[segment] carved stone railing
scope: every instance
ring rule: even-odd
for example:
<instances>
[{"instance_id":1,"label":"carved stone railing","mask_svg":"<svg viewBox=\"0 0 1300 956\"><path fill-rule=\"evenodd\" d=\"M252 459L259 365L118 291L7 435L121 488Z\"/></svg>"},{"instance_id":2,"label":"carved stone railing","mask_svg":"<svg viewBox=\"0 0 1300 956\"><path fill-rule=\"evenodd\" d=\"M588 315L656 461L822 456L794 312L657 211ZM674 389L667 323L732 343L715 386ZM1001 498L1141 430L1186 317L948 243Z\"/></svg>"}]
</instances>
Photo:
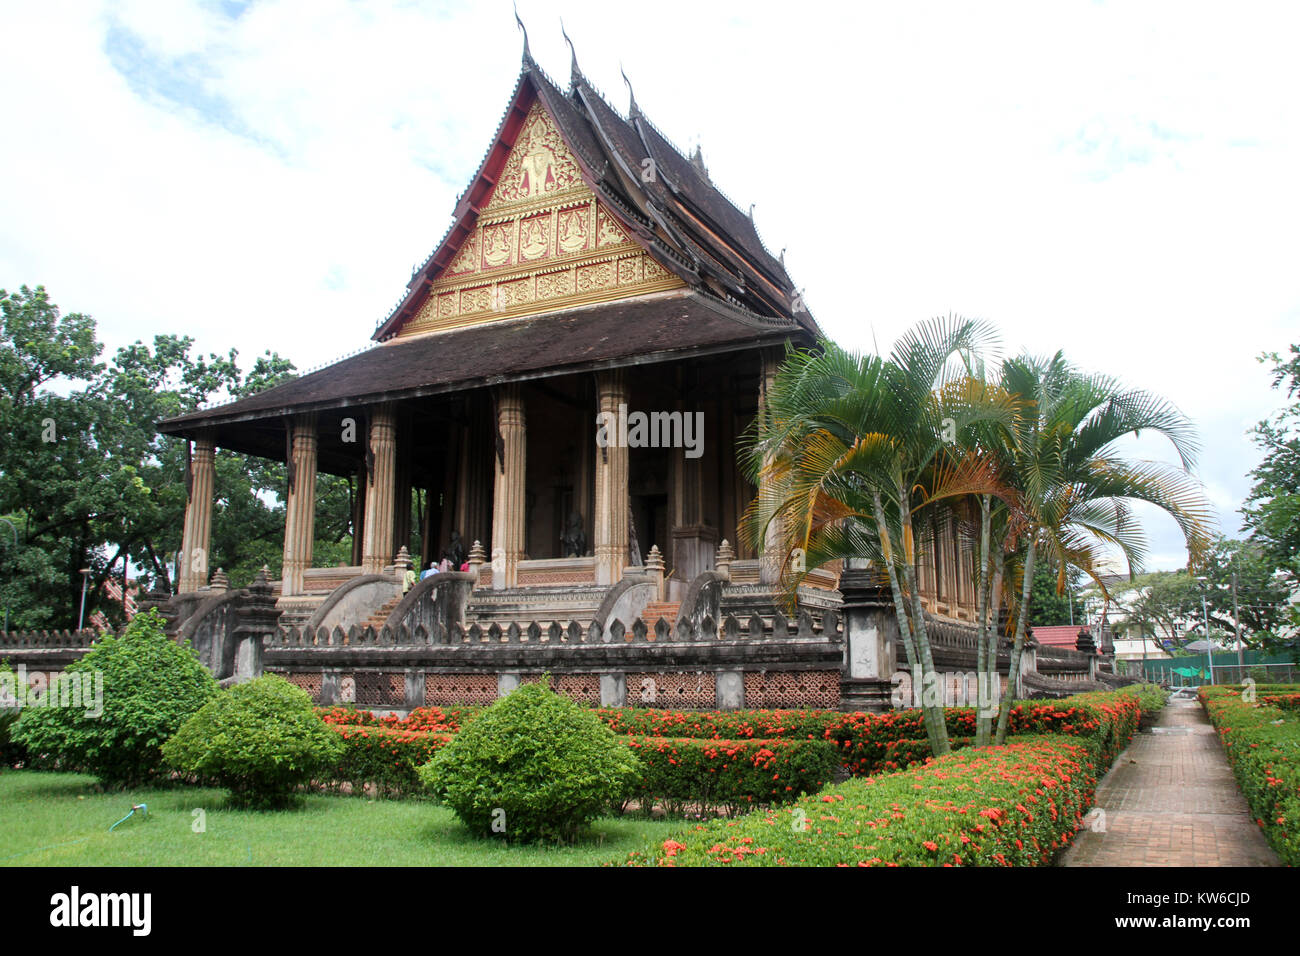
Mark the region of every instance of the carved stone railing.
<instances>
[{"instance_id":1,"label":"carved stone railing","mask_svg":"<svg viewBox=\"0 0 1300 956\"><path fill-rule=\"evenodd\" d=\"M49 630L10 632L0 632L0 659L14 669L21 665L29 669L44 670L62 670L86 654L104 634L94 629L76 630Z\"/></svg>"},{"instance_id":2,"label":"carved stone railing","mask_svg":"<svg viewBox=\"0 0 1300 956\"><path fill-rule=\"evenodd\" d=\"M267 650L304 647L327 649L376 647L415 648L436 645L549 644L574 644L599 645L639 643L677 644L707 642L768 642L813 641L837 643L843 639L838 614L828 610L818 623L805 611L792 621L778 612L770 622L756 614L744 621L729 613L719 625L707 614L697 627L685 618L672 625L663 617L650 627L638 616L630 627L616 618L606 627L597 622L584 626L575 621L531 622L522 626L517 622L444 626L439 620L408 626L331 628L291 627L277 629L267 645Z\"/></svg>"},{"instance_id":3,"label":"carved stone railing","mask_svg":"<svg viewBox=\"0 0 1300 956\"><path fill-rule=\"evenodd\" d=\"M46 648L61 647L87 649L102 636L102 632L94 629L80 630L39 630L15 632L0 632L0 648Z\"/></svg>"}]
</instances>

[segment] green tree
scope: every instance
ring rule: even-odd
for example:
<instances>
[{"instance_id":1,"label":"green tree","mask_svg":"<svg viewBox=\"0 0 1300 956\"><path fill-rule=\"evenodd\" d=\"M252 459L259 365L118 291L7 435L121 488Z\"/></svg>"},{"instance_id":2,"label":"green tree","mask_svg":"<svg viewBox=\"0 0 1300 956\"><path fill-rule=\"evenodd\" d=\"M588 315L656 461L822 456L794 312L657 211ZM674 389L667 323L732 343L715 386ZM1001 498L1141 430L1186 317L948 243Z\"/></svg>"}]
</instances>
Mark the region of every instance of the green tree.
<instances>
[{"instance_id":1,"label":"green tree","mask_svg":"<svg viewBox=\"0 0 1300 956\"><path fill-rule=\"evenodd\" d=\"M1013 483L1018 491L1024 526L1009 540L1016 551L1022 551L1021 588L1009 673L1017 675L1024 645L1035 565L1040 553L1058 569L1058 593L1070 565L1095 576L1107 545L1117 546L1131 567L1139 566L1147 553L1141 525L1132 517L1131 502L1144 501L1157 506L1176 519L1193 557L1199 559L1207 544L1211 511L1198 485L1186 470L1193 466L1198 448L1191 422L1168 402L1146 392L1123 389L1113 378L1079 372L1059 353L1047 360L1025 356L1003 363L1001 387L1023 399L1026 410L1017 424L1010 453ZM1181 457L1182 469L1155 463L1127 461L1116 454L1115 445L1122 437L1150 431L1167 438ZM1003 696L996 734L998 744L1006 740L1014 684L1012 680Z\"/></svg>"},{"instance_id":2,"label":"green tree","mask_svg":"<svg viewBox=\"0 0 1300 956\"><path fill-rule=\"evenodd\" d=\"M741 534L757 547L771 541L785 558L782 579L791 598L804 573L834 560L871 561L890 589L906 659L923 698L922 713L932 750L938 755L950 751L941 702L929 693L939 685L917 581L917 517L947 501L995 489L978 461L949 468L934 466L955 431L972 427L974 420L1006 414L1005 409L982 402L954 362L961 354L978 352L993 336L984 323L958 319L936 319L916 326L899 340L889 358L853 355L826 341L814 351L792 351L771 385L748 441L743 465L760 490L746 514ZM800 549L805 556L805 572L792 573L789 557Z\"/></svg>"},{"instance_id":3,"label":"green tree","mask_svg":"<svg viewBox=\"0 0 1300 956\"><path fill-rule=\"evenodd\" d=\"M1083 582L1083 576L1077 568L1066 567L1065 593L1057 593L1060 582L1059 569L1054 567L1047 561L1036 566L1031 586L1029 620L1033 626L1048 626L1076 624L1082 626L1085 619L1084 605L1078 594Z\"/></svg>"},{"instance_id":4,"label":"green tree","mask_svg":"<svg viewBox=\"0 0 1300 956\"><path fill-rule=\"evenodd\" d=\"M28 696L12 738L35 757L57 758L65 767L96 774L106 786L127 787L156 779L163 771L162 745L217 692L217 683L187 642L180 644L166 635L157 610L138 615L120 636L110 635L101 638L84 657L70 665L58 681L69 682L57 690L52 682L42 704Z\"/></svg>"},{"instance_id":5,"label":"green tree","mask_svg":"<svg viewBox=\"0 0 1300 956\"><path fill-rule=\"evenodd\" d=\"M137 342L118 350L110 362L100 363L93 319L80 313L62 316L42 287L11 293L0 292L3 333L0 340L0 426L10 439L0 446L0 512L14 528L0 521L0 591L13 629L74 627L78 619L83 569L90 569L86 616L102 609L113 623L121 623L121 605L102 600L102 585L111 576L120 580L128 569L147 586L172 586L171 556L179 549L185 504L186 443L157 433L155 423L220 399L237 398L260 391L292 375L292 363L268 352L242 372L236 352L195 356L191 338L161 334L149 345ZM211 564L225 568L234 586L246 585L263 563L277 568L280 562L285 472L283 463L218 450ZM346 479L320 476L318 510L320 556L331 564L350 551L351 517Z\"/></svg>"},{"instance_id":6,"label":"green tree","mask_svg":"<svg viewBox=\"0 0 1300 956\"><path fill-rule=\"evenodd\" d=\"M1143 640L1144 660L1149 647L1163 647L1173 650L1197 638L1201 621L1201 588L1195 578L1184 570L1176 572L1156 572L1138 575L1111 591L1116 631L1131 639Z\"/></svg>"},{"instance_id":7,"label":"green tree","mask_svg":"<svg viewBox=\"0 0 1300 956\"><path fill-rule=\"evenodd\" d=\"M1243 646L1273 649L1286 643L1287 626L1287 602L1291 589L1284 573L1280 573L1273 552L1256 542L1234 540L1221 537L1216 539L1210 550L1203 572L1210 625L1232 634L1240 633Z\"/></svg>"},{"instance_id":8,"label":"green tree","mask_svg":"<svg viewBox=\"0 0 1300 956\"><path fill-rule=\"evenodd\" d=\"M1261 548L1263 560L1284 574L1292 590L1300 586L1300 345L1292 345L1287 359L1275 353L1266 354L1259 360L1272 362L1272 386L1284 390L1289 404L1254 428L1254 442L1263 454L1263 460L1250 474L1255 482L1241 511L1252 542Z\"/></svg>"}]
</instances>

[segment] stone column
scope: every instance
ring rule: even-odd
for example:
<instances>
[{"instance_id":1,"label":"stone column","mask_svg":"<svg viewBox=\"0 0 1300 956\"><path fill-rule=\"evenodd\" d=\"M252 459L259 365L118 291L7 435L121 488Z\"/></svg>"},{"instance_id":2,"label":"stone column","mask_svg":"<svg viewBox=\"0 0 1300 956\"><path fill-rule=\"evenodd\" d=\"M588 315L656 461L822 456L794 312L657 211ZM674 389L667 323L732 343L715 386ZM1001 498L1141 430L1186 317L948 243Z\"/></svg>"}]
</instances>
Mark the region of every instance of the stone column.
<instances>
[{"instance_id":1,"label":"stone column","mask_svg":"<svg viewBox=\"0 0 1300 956\"><path fill-rule=\"evenodd\" d=\"M525 532L526 421L521 385L511 384L502 386L498 395L496 428L499 436L498 453L494 461L494 491L491 563L493 567L492 589L514 588L517 584L518 564L523 555Z\"/></svg>"},{"instance_id":2,"label":"stone column","mask_svg":"<svg viewBox=\"0 0 1300 956\"><path fill-rule=\"evenodd\" d=\"M210 437L196 440L190 468L190 492L185 514L178 591L182 593L195 591L206 585L210 553L212 514L215 478L215 443Z\"/></svg>"},{"instance_id":3,"label":"stone column","mask_svg":"<svg viewBox=\"0 0 1300 956\"><path fill-rule=\"evenodd\" d=\"M839 586L843 599L841 610L844 634L845 659L841 685L841 708L847 710L864 710L883 711L891 708L898 628L891 598L886 587L882 587L868 569L864 559L846 559Z\"/></svg>"},{"instance_id":4,"label":"stone column","mask_svg":"<svg viewBox=\"0 0 1300 956\"><path fill-rule=\"evenodd\" d=\"M380 574L391 561L395 550L393 546L396 484L396 429L395 410L390 402L374 407L371 412L368 441L373 464L366 500L362 574Z\"/></svg>"},{"instance_id":5,"label":"stone column","mask_svg":"<svg viewBox=\"0 0 1300 956\"><path fill-rule=\"evenodd\" d=\"M629 465L628 450L619 439L620 404L626 406L627 394L624 371L618 368L599 374L597 384L597 447L594 454L595 466L595 511L592 524L596 584L611 585L620 581L629 556L628 524L629 520ZM602 423L608 426L605 432L599 431Z\"/></svg>"},{"instance_id":6,"label":"stone column","mask_svg":"<svg viewBox=\"0 0 1300 956\"><path fill-rule=\"evenodd\" d=\"M775 585L780 581L781 567L785 557L781 547L782 524L779 519L769 524L763 550L760 556L759 571L760 584ZM771 391L780 363L780 355L774 350L769 349L762 352L761 357L760 391L759 400L759 416L764 415L767 398ZM760 477L758 495L761 501L768 490L768 483Z\"/></svg>"},{"instance_id":7,"label":"stone column","mask_svg":"<svg viewBox=\"0 0 1300 956\"><path fill-rule=\"evenodd\" d=\"M290 481L286 503L286 520L282 572L282 596L286 597L303 593L305 570L311 566L314 542L314 518L318 440L316 432L316 417L313 413L295 416L292 427L290 469Z\"/></svg>"},{"instance_id":8,"label":"stone column","mask_svg":"<svg viewBox=\"0 0 1300 956\"><path fill-rule=\"evenodd\" d=\"M274 638L281 613L277 608L267 576L267 568L263 566L248 589L248 600L236 611L234 669L233 682L237 683L263 676L263 646Z\"/></svg>"}]
</instances>

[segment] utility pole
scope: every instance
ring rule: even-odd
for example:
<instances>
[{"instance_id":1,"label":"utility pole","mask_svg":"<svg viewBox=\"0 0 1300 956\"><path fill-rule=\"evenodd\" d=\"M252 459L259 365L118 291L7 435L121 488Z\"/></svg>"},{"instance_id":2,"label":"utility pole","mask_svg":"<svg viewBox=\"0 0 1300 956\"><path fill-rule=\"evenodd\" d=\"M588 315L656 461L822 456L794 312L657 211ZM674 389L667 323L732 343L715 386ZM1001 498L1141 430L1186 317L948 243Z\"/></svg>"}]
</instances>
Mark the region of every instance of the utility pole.
<instances>
[{"instance_id":1,"label":"utility pole","mask_svg":"<svg viewBox=\"0 0 1300 956\"><path fill-rule=\"evenodd\" d=\"M1236 639L1239 672L1237 676L1237 684L1244 680L1244 657L1242 643L1239 612L1238 608L1237 573L1233 570L1231 577L1234 612L1234 628Z\"/></svg>"},{"instance_id":2,"label":"utility pole","mask_svg":"<svg viewBox=\"0 0 1300 956\"><path fill-rule=\"evenodd\" d=\"M88 568L80 570L83 577L83 585L81 597L81 603L78 626L78 631L83 630L84 620L84 613L88 580L92 570Z\"/></svg>"},{"instance_id":3,"label":"utility pole","mask_svg":"<svg viewBox=\"0 0 1300 956\"><path fill-rule=\"evenodd\" d=\"M1210 639L1210 634L1208 624L1208 610L1205 592L1202 593L1203 613L1207 647L1207 656L1209 664L1209 680L1211 685L1215 684L1214 679L1213 645Z\"/></svg>"}]
</instances>

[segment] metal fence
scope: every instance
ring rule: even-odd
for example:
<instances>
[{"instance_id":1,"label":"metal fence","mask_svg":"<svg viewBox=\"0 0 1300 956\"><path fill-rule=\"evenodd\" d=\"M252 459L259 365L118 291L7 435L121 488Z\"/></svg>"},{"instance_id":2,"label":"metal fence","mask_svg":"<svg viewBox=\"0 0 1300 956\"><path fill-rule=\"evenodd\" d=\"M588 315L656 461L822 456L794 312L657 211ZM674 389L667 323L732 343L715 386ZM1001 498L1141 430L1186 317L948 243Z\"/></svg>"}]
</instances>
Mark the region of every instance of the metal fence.
<instances>
[{"instance_id":1,"label":"metal fence","mask_svg":"<svg viewBox=\"0 0 1300 956\"><path fill-rule=\"evenodd\" d=\"M1265 656L1254 650L1243 652L1244 664L1239 664L1236 651L1214 654L1212 670L1208 655L1187 656L1145 661L1123 661L1124 672L1135 675L1143 674L1147 680L1173 687L1192 686L1203 684L1237 684L1248 678L1262 684L1293 683L1300 681L1300 662L1277 656Z\"/></svg>"}]
</instances>

